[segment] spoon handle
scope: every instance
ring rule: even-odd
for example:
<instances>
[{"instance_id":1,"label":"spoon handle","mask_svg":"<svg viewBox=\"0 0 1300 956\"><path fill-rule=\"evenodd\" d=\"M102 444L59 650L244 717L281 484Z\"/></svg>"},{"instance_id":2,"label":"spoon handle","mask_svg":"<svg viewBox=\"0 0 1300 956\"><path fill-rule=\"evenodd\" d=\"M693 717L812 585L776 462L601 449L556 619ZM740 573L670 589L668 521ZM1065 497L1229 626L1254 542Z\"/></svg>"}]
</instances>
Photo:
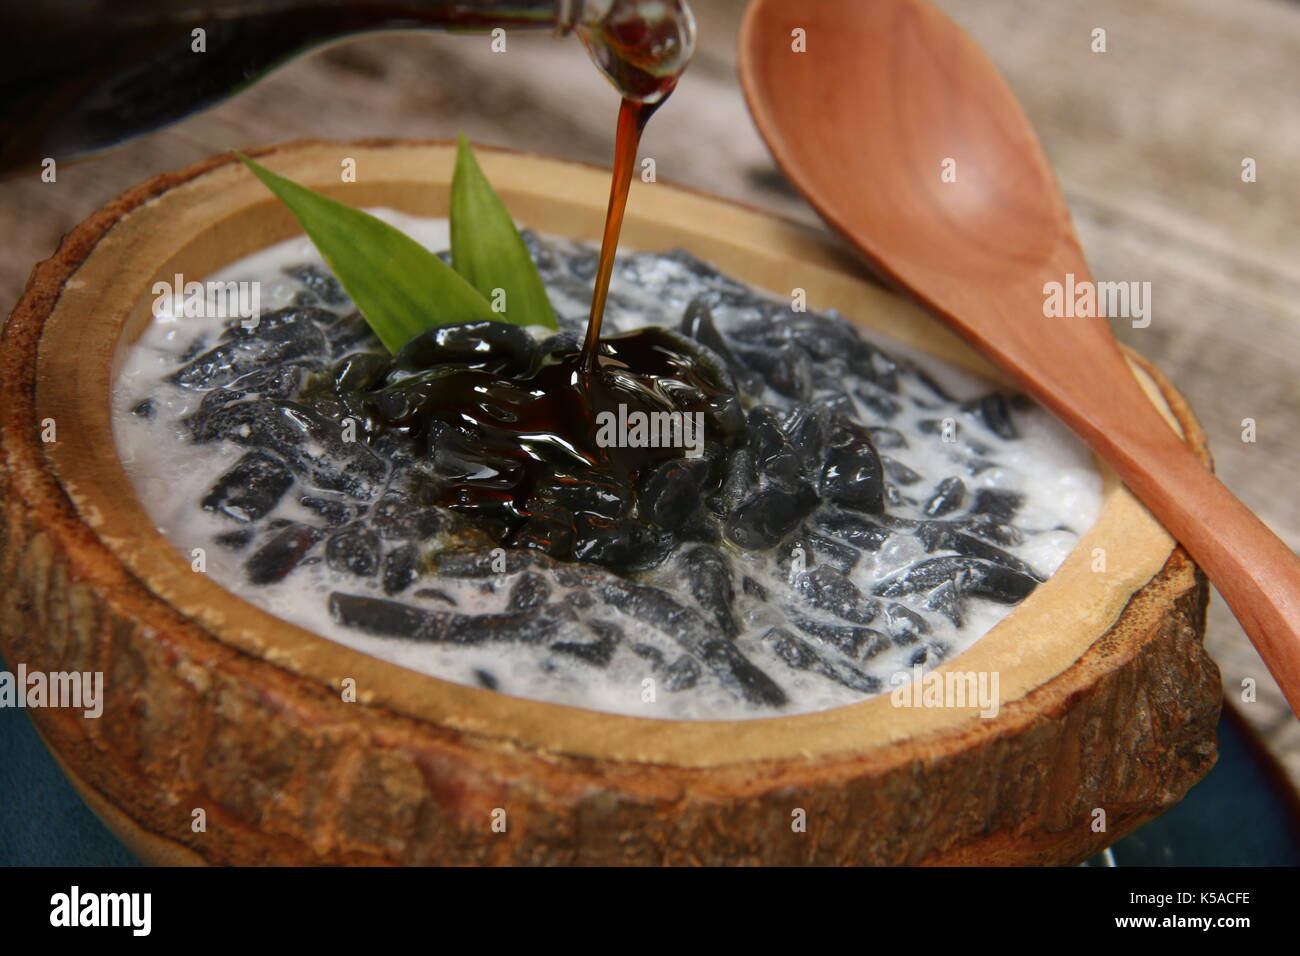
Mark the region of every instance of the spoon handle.
<instances>
[{"instance_id":1,"label":"spoon handle","mask_svg":"<svg viewBox=\"0 0 1300 956\"><path fill-rule=\"evenodd\" d=\"M996 306L940 281L907 279L910 288L938 289L942 293L925 302L977 348L993 359L1077 433L1101 456L1187 551L1219 590L1280 686L1294 713L1300 714L1300 558L1228 490L1166 422L1138 384L1104 318L1075 319L1046 333L1023 317L1041 314L1044 288L1041 276L1004 285ZM1091 275L1075 240L1060 244L1055 263L1042 271L1049 278L1070 273L1091 282Z\"/></svg>"},{"instance_id":2,"label":"spoon handle","mask_svg":"<svg viewBox=\"0 0 1300 956\"><path fill-rule=\"evenodd\" d=\"M1147 432L1135 442L1133 431L1126 430L1099 437L1100 450L1137 497L1143 501L1211 579L1254 644L1288 700L1293 712L1300 715L1300 558L1214 476L1185 444L1166 428L1163 435Z\"/></svg>"}]
</instances>

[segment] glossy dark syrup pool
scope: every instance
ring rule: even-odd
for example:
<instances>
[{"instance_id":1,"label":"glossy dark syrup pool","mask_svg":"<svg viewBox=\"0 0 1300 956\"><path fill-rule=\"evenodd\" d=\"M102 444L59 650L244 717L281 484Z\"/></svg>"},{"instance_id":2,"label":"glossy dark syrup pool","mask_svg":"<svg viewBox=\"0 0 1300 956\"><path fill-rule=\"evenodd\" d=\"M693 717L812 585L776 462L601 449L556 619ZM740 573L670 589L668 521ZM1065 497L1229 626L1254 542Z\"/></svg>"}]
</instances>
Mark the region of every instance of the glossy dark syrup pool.
<instances>
[{"instance_id":1,"label":"glossy dark syrup pool","mask_svg":"<svg viewBox=\"0 0 1300 956\"><path fill-rule=\"evenodd\" d=\"M203 547L209 575L248 601L332 639L425 673L522 696L636 715L678 718L758 717L835 707L889 689L893 674L944 661L973 643L1056 568L1100 507L1100 480L1086 451L1043 411L958 371L864 338L838 315L804 312L731 280L684 252L625 255L614 272L600 372L584 380L575 362L597 261L593 248L529 235L531 246L561 320L561 334L501 327L442 330L387 357L304 240L294 240L237 264L220 277L262 281L263 321L248 331L219 318L161 320L135 347L116 389L116 432L125 464L155 522L183 554ZM635 412L700 416L703 434L663 431L681 442L626 444ZM386 216L436 249L445 245L445 223ZM599 411L621 424L596 441Z\"/></svg>"}]
</instances>

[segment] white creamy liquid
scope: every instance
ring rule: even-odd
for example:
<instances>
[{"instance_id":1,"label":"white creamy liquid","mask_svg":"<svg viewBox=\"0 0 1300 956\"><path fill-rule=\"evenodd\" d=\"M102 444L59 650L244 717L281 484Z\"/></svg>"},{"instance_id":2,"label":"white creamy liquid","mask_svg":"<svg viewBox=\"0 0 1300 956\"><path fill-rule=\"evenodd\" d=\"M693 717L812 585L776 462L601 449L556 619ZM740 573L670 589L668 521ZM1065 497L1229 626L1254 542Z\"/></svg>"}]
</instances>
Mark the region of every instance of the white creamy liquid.
<instances>
[{"instance_id":1,"label":"white creamy liquid","mask_svg":"<svg viewBox=\"0 0 1300 956\"><path fill-rule=\"evenodd\" d=\"M690 693L672 694L660 685L649 701L645 681L654 675L647 660L625 649L639 642L658 648L670 663L681 650L652 628L619 618L626 634L621 651L601 670L538 646L494 645L455 646L375 636L341 626L331 617L327 598L332 591L386 598L379 585L332 571L324 561L302 565L278 583L258 587L247 582L243 565L250 551L235 552L214 542L215 537L238 527L231 518L203 510L198 503L247 450L231 443L193 444L180 421L196 409L204 394L165 382L194 340L205 337L210 348L231 320L184 317L163 313L131 349L113 392L114 434L121 459L152 522L183 555L204 548L207 574L231 592L276 616L342 644L415 671L476 687L484 682L478 672L489 672L502 693L638 716L695 719L732 719L814 711L855 702L865 695L812 672L788 669L759 638L778 618L762 608L749 612L737 645L782 687L791 700L781 709L752 707L706 679ZM1024 544L1005 548L1045 577L1054 571L1099 513L1102 481L1086 448L1050 415L1037 407L1014 416L1022 438L1004 443L973 420L962 419L963 434L996 447L998 466L964 479L972 495L981 488L1007 488L1026 496L1014 523L1025 532ZM641 279L651 279L657 262L620 258L605 322L606 335L653 323L676 328L687 301L643 292ZM253 255L206 279L259 280L262 314L288 306L303 286L280 272L286 266L323 263L309 239L300 236ZM436 588L455 601L460 613L502 612L506 589L489 582L425 576L393 600L431 610L448 610L445 600L415 597L417 590ZM935 617L928 640L942 645L945 660L965 650L1014 608L984 600L968 600L961 628ZM915 538L896 535L878 553L864 552L850 579L865 593L904 565L930 556ZM867 339L895 356L915 361L959 399L989 392L989 382L878 337ZM914 440L908 448L881 451L924 476L924 490L955 471L948 447ZM435 252L449 247L446 219L419 219L388 210L371 210ZM779 597L789 585L770 554L728 550L738 570L753 577ZM914 647L892 647L860 667L883 680L887 692L891 675L908 670ZM563 328L585 321L589 301L550 290ZM295 487L269 517L320 523L319 516L298 505ZM915 421L935 415L906 401L902 413L888 424L911 438ZM671 576L657 568L639 580L672 590ZM131 412L143 399L151 399L156 411L149 421ZM735 318L721 307L713 315L723 333ZM789 404L769 389L763 400Z\"/></svg>"}]
</instances>

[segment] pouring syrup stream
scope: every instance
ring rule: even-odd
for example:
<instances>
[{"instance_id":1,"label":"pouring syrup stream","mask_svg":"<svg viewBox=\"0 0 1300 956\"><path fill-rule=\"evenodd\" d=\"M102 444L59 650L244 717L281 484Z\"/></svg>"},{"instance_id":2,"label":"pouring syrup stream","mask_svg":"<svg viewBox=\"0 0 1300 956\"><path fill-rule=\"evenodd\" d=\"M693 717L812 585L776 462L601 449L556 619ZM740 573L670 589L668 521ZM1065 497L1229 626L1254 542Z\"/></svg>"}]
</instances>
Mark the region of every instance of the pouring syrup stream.
<instances>
[{"instance_id":1,"label":"pouring syrup stream","mask_svg":"<svg viewBox=\"0 0 1300 956\"><path fill-rule=\"evenodd\" d=\"M648 119L662 102L646 103L624 98L619 109L615 152L610 195L592 301L583 347L581 367L588 374L597 369L597 355L602 321L637 150L642 132Z\"/></svg>"},{"instance_id":2,"label":"pouring syrup stream","mask_svg":"<svg viewBox=\"0 0 1300 956\"><path fill-rule=\"evenodd\" d=\"M597 370L600 330L639 142L647 121L674 89L694 52L695 22L686 0L618 0L597 30L578 25L577 32L594 61L622 96L618 117L610 194L589 320L579 365L587 375Z\"/></svg>"},{"instance_id":3,"label":"pouring syrup stream","mask_svg":"<svg viewBox=\"0 0 1300 956\"><path fill-rule=\"evenodd\" d=\"M560 560L577 560L625 571L641 569L662 558L690 512L661 513L640 508L646 482L663 469L675 479L717 484L718 475L688 461L703 454L706 432L716 458L736 440L744 421L733 384L690 339L651 326L600 341L601 326L640 138L647 121L669 95L694 51L695 24L685 0L605 0L601 19L575 27L591 56L621 96L609 201L585 341L580 350L570 342L541 351L528 334L482 328L493 323L430 330L407 342L395 360L409 374L367 395L373 425L414 443L413 453L429 455L435 479L430 490L439 505L469 520L467 526L499 546L540 550ZM601 418L626 421L630 415L675 417L682 424L677 444L644 444L602 439ZM449 350L469 359L449 368Z\"/></svg>"}]
</instances>

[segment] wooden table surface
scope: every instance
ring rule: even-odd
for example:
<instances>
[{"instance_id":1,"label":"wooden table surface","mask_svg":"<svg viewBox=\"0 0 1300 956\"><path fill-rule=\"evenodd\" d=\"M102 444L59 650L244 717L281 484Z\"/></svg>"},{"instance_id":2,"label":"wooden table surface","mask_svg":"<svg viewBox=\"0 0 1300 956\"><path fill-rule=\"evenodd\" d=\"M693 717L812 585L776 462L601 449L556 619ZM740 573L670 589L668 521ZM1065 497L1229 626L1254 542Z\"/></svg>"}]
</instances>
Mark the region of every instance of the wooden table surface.
<instances>
[{"instance_id":1,"label":"wooden table surface","mask_svg":"<svg viewBox=\"0 0 1300 956\"><path fill-rule=\"evenodd\" d=\"M1057 171L1097 280L1151 281L1154 319L1145 330L1116 322L1118 337L1156 362L1191 401L1210 437L1219 472L1230 487L1294 548L1300 544L1300 256L1300 82L1300 5L1289 0L1053 0L937 1L990 52L1021 99ZM0 183L0 305L16 302L33 264L53 252L61 235L105 202L135 183L219 151L300 137L455 136L609 165L616 97L587 61L576 40L511 34L504 53L494 53L485 37L424 34L367 36L296 61L230 103L96 160L61 166L55 184L28 177ZM744 0L693 0L702 31L700 51L679 90L649 126L641 155L655 157L659 178L742 199L816 226L818 220L779 176L749 120L735 75L734 44ZM1245 680L1257 683L1256 699L1239 706L1300 783L1300 725L1222 600L1213 601L1206 643L1223 671L1225 692L1240 702ZM1095 28L1106 30L1106 53L1091 52ZM1256 161L1257 182L1242 182L1242 161ZM1257 441L1242 441L1243 418L1256 421Z\"/></svg>"}]
</instances>

